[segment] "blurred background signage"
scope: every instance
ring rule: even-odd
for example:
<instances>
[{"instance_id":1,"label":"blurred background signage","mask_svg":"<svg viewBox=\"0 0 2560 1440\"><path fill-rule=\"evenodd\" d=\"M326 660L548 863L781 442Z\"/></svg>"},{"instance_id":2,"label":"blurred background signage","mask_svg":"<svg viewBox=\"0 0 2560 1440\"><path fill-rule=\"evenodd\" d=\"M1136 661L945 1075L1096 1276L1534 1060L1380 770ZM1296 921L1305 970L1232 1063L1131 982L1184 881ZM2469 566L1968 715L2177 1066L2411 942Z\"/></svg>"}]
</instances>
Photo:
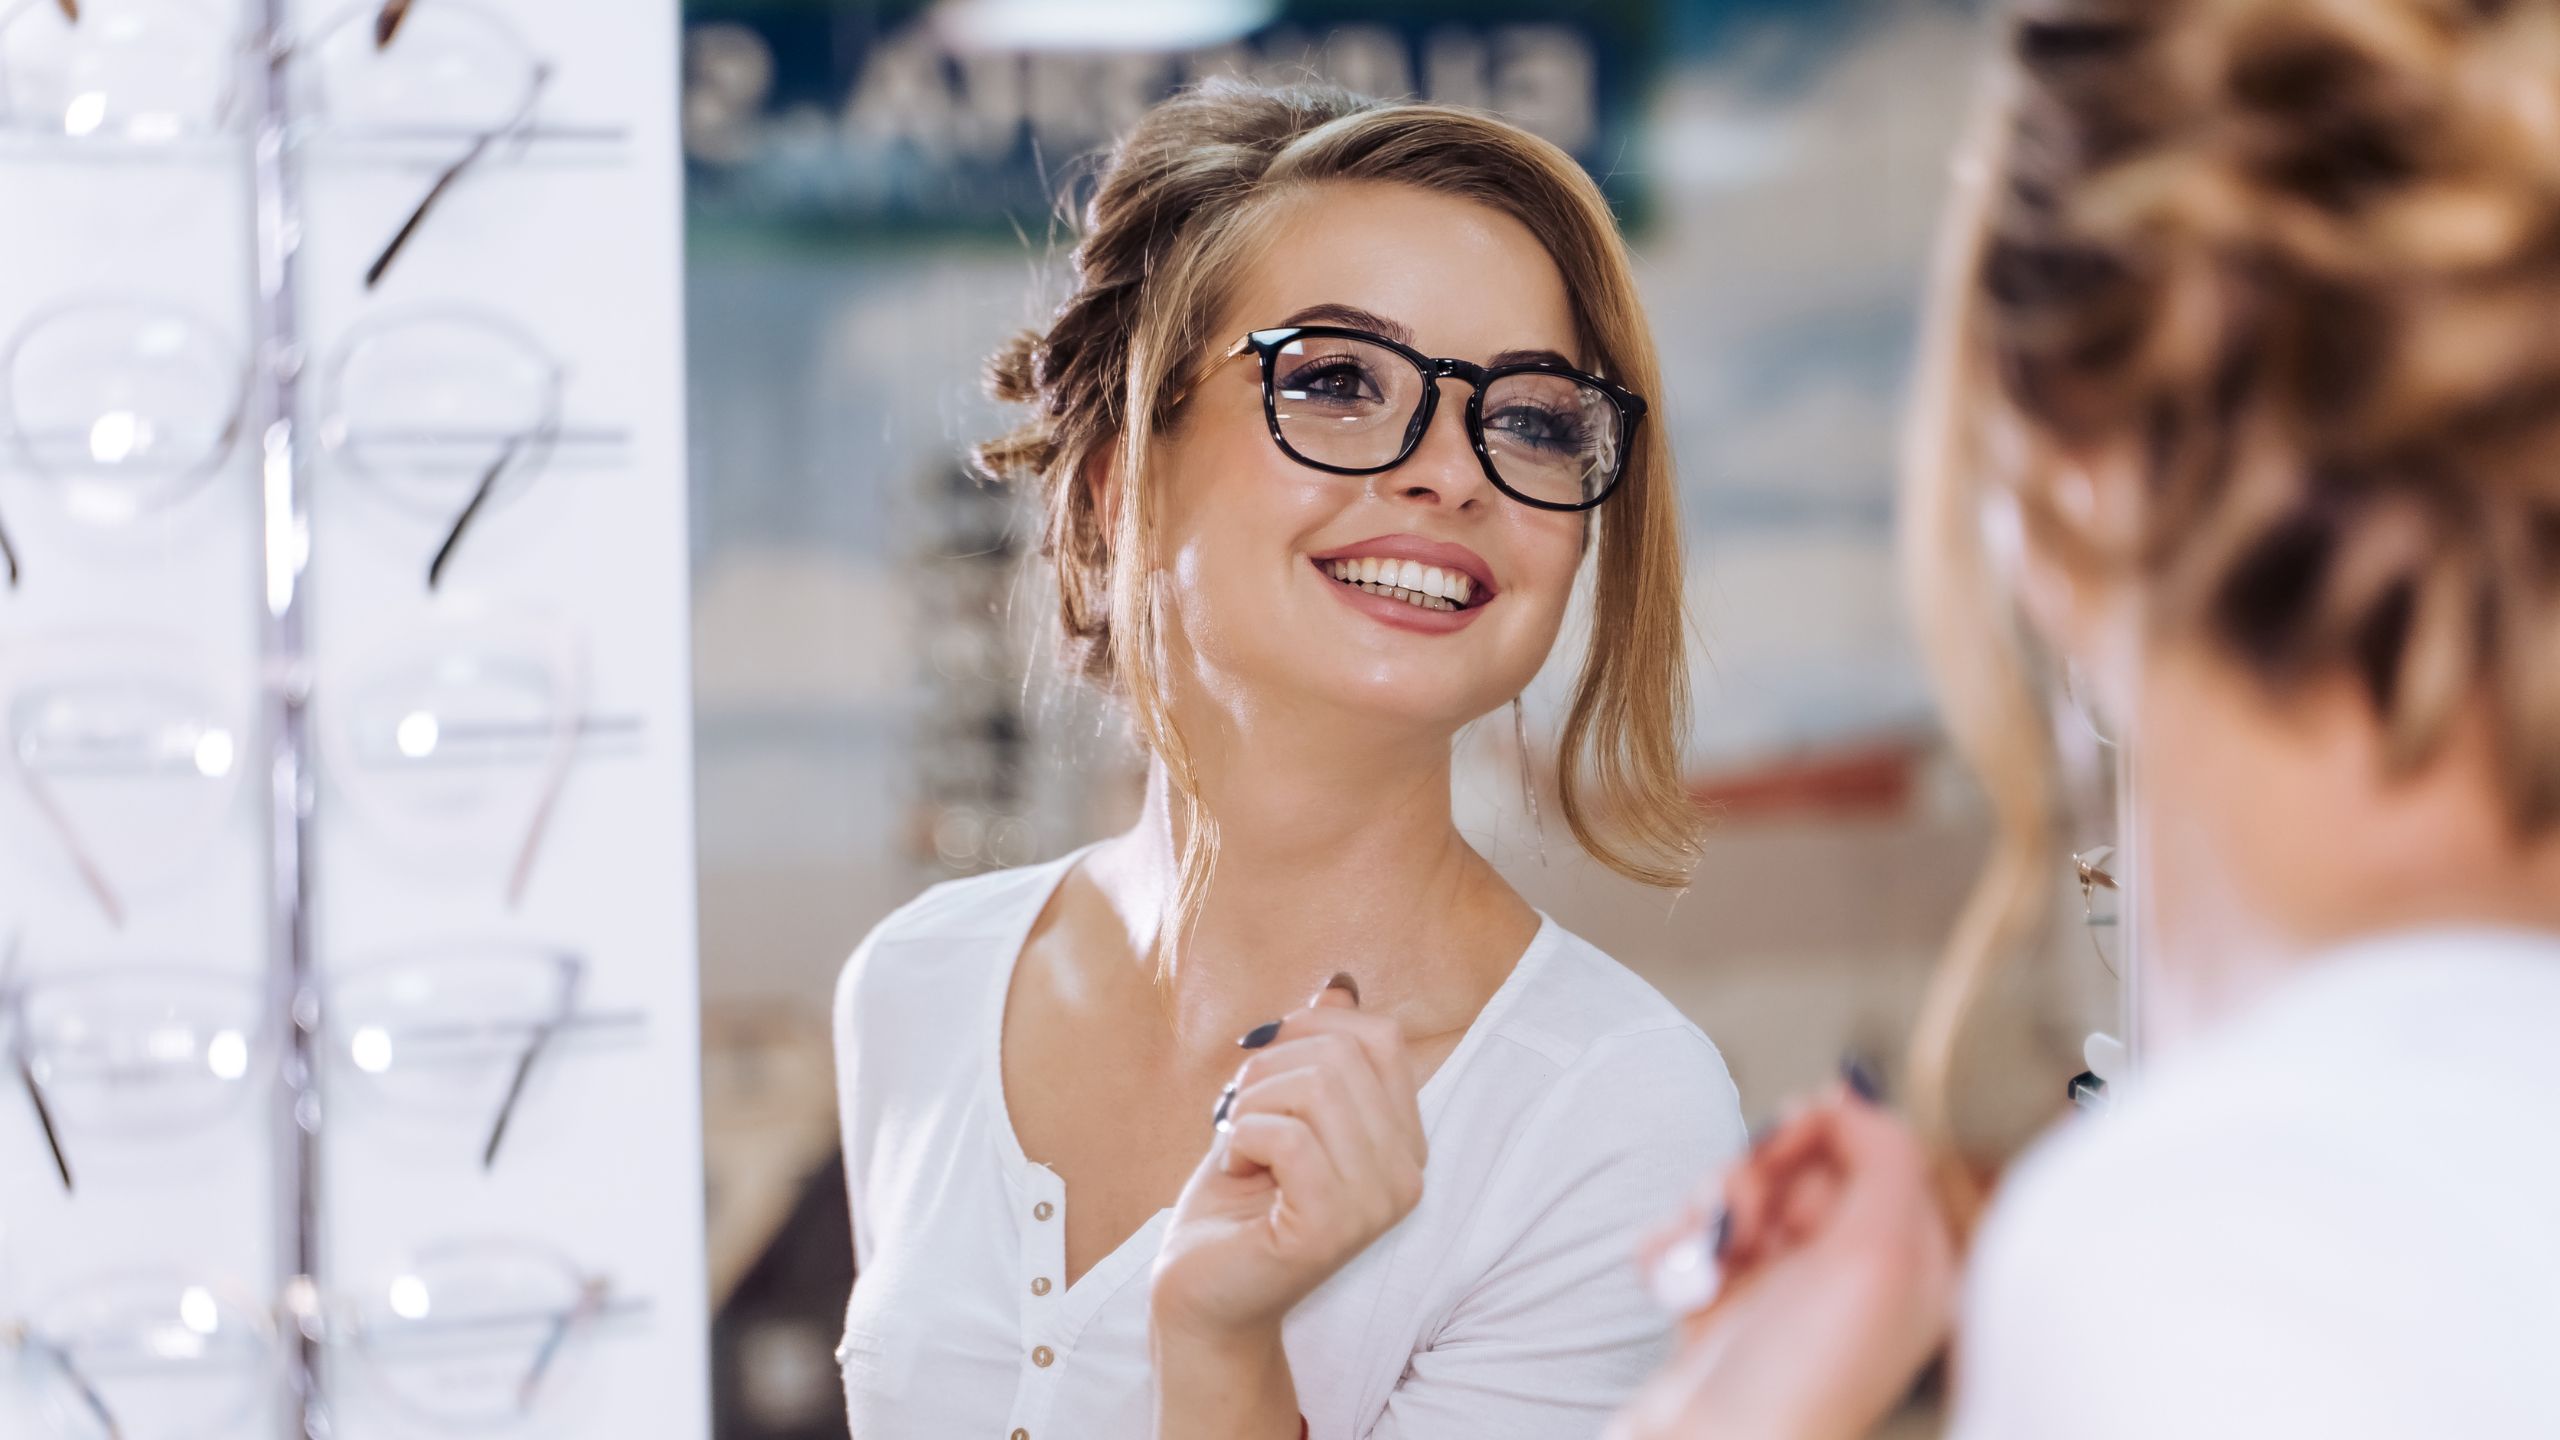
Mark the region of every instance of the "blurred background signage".
<instances>
[{"instance_id":1,"label":"blurred background signage","mask_svg":"<svg viewBox=\"0 0 2560 1440\"><path fill-rule=\"evenodd\" d=\"M1202 78L1225 73L1279 81L1319 79L1380 96L1413 96L1495 110L1564 147L1604 180L1622 213L1640 200L1635 174L1622 164L1658 49L1656 7L1644 3L1368 5L1301 0L899 0L857 6L796 0L698 0L687 8L684 118L692 210L697 222L931 227L1036 226L1049 214L1053 195L1152 103Z\"/></svg>"}]
</instances>

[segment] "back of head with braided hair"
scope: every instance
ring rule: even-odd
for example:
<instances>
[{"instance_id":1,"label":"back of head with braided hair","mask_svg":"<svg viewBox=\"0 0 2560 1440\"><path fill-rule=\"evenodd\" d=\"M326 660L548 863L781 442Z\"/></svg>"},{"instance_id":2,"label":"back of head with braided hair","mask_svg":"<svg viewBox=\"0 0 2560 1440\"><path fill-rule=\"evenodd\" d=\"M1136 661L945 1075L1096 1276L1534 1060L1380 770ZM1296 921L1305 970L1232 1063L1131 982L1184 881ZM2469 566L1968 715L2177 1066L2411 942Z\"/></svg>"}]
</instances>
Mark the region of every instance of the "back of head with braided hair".
<instances>
[{"instance_id":1,"label":"back of head with braided hair","mask_svg":"<svg viewBox=\"0 0 2560 1440\"><path fill-rule=\"evenodd\" d=\"M1153 437L1174 423L1183 384L1228 336L1213 334L1233 278L1248 268L1286 201L1311 187L1346 182L1405 184L1483 204L1523 223L1564 275L1588 364L1640 393L1657 393L1656 362L1626 253L1599 188L1564 151L1493 117L1451 107L1373 101L1332 89L1214 81L1156 106L1109 156L1082 217L1071 292L1046 329L1017 336L991 359L988 378L997 398L1031 407L1021 427L976 449L977 464L988 477L1037 488L1044 514L1042 553L1055 567L1063 635L1077 670L1125 699L1140 738L1164 765L1187 818L1180 913L1196 915L1216 846L1213 819L1200 812L1188 752L1160 693L1161 653L1152 567L1124 560L1156 553L1156 504L1146 467ZM1605 864L1651 884L1683 884L1695 852L1695 811L1683 787L1679 756L1688 726L1680 530L1668 454L1651 426L1636 432L1620 488L1597 518L1592 644L1563 730L1557 772L1561 808L1576 839ZM1095 477L1116 463L1124 502L1105 510Z\"/></svg>"},{"instance_id":2,"label":"back of head with braided hair","mask_svg":"<svg viewBox=\"0 0 2560 1440\"><path fill-rule=\"evenodd\" d=\"M2152 634L2198 637L2279 703L2303 687L2351 677L2369 704L2393 772L2414 774L2445 751L2463 714L2488 716L2500 804L2520 843L2560 829L2560 4L2550 0L2033 0L2017 9L1999 121L1978 150L1944 270L1931 361L1908 468L1910 558L1954 730L1995 798L2002 843L1953 944L1916 1051L1940 1096L1957 1026L1992 959L2027 933L2049 873L2050 750L1981 533L1985 501L2013 497L2030 543L2077 574L2132 585ZM2142 492L2132 529L2099 525L2072 486L2072 459L2109 453L2133 456Z\"/></svg>"}]
</instances>

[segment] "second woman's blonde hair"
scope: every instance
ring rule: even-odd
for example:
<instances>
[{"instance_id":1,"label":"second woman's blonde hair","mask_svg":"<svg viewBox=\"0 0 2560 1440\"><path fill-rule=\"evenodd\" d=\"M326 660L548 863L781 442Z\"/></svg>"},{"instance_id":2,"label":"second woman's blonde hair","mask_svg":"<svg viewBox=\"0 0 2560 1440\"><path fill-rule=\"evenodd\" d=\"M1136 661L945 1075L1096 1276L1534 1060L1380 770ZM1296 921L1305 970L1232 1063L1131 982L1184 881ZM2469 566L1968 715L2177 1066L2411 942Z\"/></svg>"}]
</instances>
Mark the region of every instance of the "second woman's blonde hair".
<instances>
[{"instance_id":1,"label":"second woman's blonde hair","mask_svg":"<svg viewBox=\"0 0 2560 1440\"><path fill-rule=\"evenodd\" d=\"M1036 487L1044 513L1042 554L1055 566L1063 637L1080 672L1125 698L1138 737L1164 765L1181 809L1185 838L1177 915L1197 916L1217 849L1214 817L1203 812L1192 754L1168 713L1155 573L1158 501L1147 467L1156 434L1174 422L1182 384L1236 336L1212 332L1283 201L1329 182L1388 182L1467 199L1518 219L1540 242L1563 274L1588 368L1658 399L1656 358L1622 241L1600 189L1564 151L1504 121L1458 108L1370 100L1325 87L1275 88L1218 80L1153 108L1110 155L1082 218L1071 293L1046 329L1017 336L989 364L994 395L1033 408L1021 428L976 450L987 475ZM1597 513L1593 633L1562 733L1556 768L1561 810L1577 842L1612 869L1651 885L1683 885L1696 855L1696 813L1684 786L1680 760L1689 724L1680 527L1673 476L1658 422L1637 428L1619 489ZM1116 465L1122 499L1108 522L1085 478L1098 457Z\"/></svg>"},{"instance_id":2,"label":"second woman's blonde hair","mask_svg":"<svg viewBox=\"0 0 2560 1440\"><path fill-rule=\"evenodd\" d=\"M2078 575L2132 588L2151 633L2207 643L2278 700L2304 685L2350 676L2370 703L2395 774L2413 773L2441 754L2463 711L2477 704L2491 719L2501 800L2519 841L2560 829L2560 0L2034 0L2016 5L1992 113L1960 176L1905 466L1905 559L1953 737L1991 794L1995 852L1950 944L1913 1045L1921 1121L1942 1142L1957 1033L1993 964L2025 943L2056 880L2054 748L2032 685L2033 653L1985 540L1986 509L2013 507L2028 546ZM2144 489L2133 533L2102 533L2059 490L2071 465L2100 454L2133 457Z\"/></svg>"}]
</instances>

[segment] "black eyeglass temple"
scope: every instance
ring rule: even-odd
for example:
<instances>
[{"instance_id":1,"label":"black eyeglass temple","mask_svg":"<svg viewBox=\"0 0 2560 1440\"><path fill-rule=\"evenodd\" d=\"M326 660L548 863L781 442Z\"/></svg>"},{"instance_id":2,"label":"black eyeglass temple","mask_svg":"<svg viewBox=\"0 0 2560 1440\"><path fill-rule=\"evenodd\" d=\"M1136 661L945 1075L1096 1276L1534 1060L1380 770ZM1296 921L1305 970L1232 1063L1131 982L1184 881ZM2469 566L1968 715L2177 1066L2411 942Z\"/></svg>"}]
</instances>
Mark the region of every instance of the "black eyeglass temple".
<instances>
[{"instance_id":1,"label":"black eyeglass temple","mask_svg":"<svg viewBox=\"0 0 2560 1440\"><path fill-rule=\"evenodd\" d=\"M462 538L490 496L497 482L524 442L523 436L508 439L493 463L485 471L469 501L457 517L451 529L432 559L428 574L428 585L431 590L440 586L441 576Z\"/></svg>"},{"instance_id":2,"label":"black eyeglass temple","mask_svg":"<svg viewBox=\"0 0 2560 1440\"><path fill-rule=\"evenodd\" d=\"M19 1079L30 1101L66 1193L74 1192L76 1188L59 1137L55 1123L43 1096L41 1087L23 1056L18 1056L15 1065Z\"/></svg>"},{"instance_id":3,"label":"black eyeglass temple","mask_svg":"<svg viewBox=\"0 0 2560 1440\"><path fill-rule=\"evenodd\" d=\"M75 1188L52 1116L21 1047L23 1040L12 1042L11 1061L33 1108L67 1193ZM10 1008L18 1011L17 1028L23 1035L24 1026L22 993L17 990L18 967L24 938L23 931L13 931L0 951L0 995L5 995Z\"/></svg>"},{"instance_id":4,"label":"black eyeglass temple","mask_svg":"<svg viewBox=\"0 0 2560 1440\"><path fill-rule=\"evenodd\" d=\"M567 1024L578 1003L580 971L573 966L569 972L557 1013L537 1024L515 1067L505 1096L495 1119L483 1153L483 1171L491 1169L514 1112L521 1100L528 1078L539 1058L556 1037L560 1028Z\"/></svg>"},{"instance_id":5,"label":"black eyeglass temple","mask_svg":"<svg viewBox=\"0 0 2560 1440\"><path fill-rule=\"evenodd\" d=\"M495 1159L508 1129L512 1116L522 1097L529 1076L539 1058L554 1036L557 1026L555 1022L546 1022L537 1028L514 1068L507 1091L494 1120L482 1157L483 1171L494 1168Z\"/></svg>"},{"instance_id":6,"label":"black eyeglass temple","mask_svg":"<svg viewBox=\"0 0 2560 1440\"><path fill-rule=\"evenodd\" d=\"M447 190L506 135L528 122L549 79L548 65L536 68L531 94L523 110L503 124L482 132L462 155L438 175L437 179L365 273L364 286L369 290L377 288L386 272Z\"/></svg>"},{"instance_id":7,"label":"black eyeglass temple","mask_svg":"<svg viewBox=\"0 0 2560 1440\"><path fill-rule=\"evenodd\" d=\"M14 590L19 586L21 572L19 558L4 523L0 525L0 564L5 564L8 587Z\"/></svg>"}]
</instances>

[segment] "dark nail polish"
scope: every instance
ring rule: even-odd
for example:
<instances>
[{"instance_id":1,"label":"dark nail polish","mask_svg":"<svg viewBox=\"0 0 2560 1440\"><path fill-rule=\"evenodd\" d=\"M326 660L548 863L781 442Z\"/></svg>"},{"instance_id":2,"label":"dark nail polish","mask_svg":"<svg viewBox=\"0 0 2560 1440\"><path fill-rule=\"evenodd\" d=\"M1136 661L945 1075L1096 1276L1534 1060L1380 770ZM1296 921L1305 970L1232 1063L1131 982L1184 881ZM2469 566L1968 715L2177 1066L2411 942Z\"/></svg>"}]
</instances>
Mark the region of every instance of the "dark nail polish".
<instances>
[{"instance_id":1,"label":"dark nail polish","mask_svg":"<svg viewBox=\"0 0 2560 1440\"><path fill-rule=\"evenodd\" d=\"M1223 1131L1228 1128L1231 1111L1237 1095L1237 1087L1231 1083L1225 1086L1213 1112L1213 1129Z\"/></svg>"},{"instance_id":2,"label":"dark nail polish","mask_svg":"<svg viewBox=\"0 0 2560 1440\"><path fill-rule=\"evenodd\" d=\"M1279 1031L1283 1022L1278 1020L1262 1024L1250 1031L1237 1042L1240 1048L1251 1050L1261 1048L1271 1043Z\"/></svg>"},{"instance_id":3,"label":"dark nail polish","mask_svg":"<svg viewBox=\"0 0 2560 1440\"><path fill-rule=\"evenodd\" d=\"M1731 1242L1732 1218L1729 1210L1719 1208L1711 1227L1711 1253L1720 1261L1725 1258Z\"/></svg>"},{"instance_id":4,"label":"dark nail polish","mask_svg":"<svg viewBox=\"0 0 2560 1440\"><path fill-rule=\"evenodd\" d=\"M1336 972L1327 983L1326 989L1339 989L1348 993L1356 1007L1361 999L1360 988L1356 980L1348 972Z\"/></svg>"},{"instance_id":5,"label":"dark nail polish","mask_svg":"<svg viewBox=\"0 0 2560 1440\"><path fill-rule=\"evenodd\" d=\"M1881 1083L1870 1069L1854 1054L1843 1058L1840 1069L1843 1080L1858 1098L1870 1105L1880 1104L1883 1093Z\"/></svg>"}]
</instances>

